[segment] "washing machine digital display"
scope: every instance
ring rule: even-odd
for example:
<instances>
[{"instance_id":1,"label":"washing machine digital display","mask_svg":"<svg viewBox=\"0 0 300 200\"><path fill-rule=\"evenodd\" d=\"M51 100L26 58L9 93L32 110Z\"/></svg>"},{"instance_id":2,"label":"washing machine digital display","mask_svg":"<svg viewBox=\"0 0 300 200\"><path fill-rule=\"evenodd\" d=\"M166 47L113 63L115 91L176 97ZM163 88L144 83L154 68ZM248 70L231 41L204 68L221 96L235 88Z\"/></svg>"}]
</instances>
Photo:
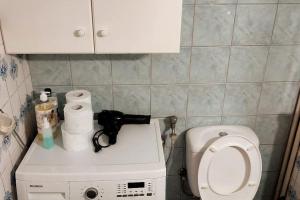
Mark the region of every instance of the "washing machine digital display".
<instances>
[{"instance_id":1,"label":"washing machine digital display","mask_svg":"<svg viewBox=\"0 0 300 200\"><path fill-rule=\"evenodd\" d=\"M144 188L145 186L145 182L132 182L128 183L128 188Z\"/></svg>"}]
</instances>

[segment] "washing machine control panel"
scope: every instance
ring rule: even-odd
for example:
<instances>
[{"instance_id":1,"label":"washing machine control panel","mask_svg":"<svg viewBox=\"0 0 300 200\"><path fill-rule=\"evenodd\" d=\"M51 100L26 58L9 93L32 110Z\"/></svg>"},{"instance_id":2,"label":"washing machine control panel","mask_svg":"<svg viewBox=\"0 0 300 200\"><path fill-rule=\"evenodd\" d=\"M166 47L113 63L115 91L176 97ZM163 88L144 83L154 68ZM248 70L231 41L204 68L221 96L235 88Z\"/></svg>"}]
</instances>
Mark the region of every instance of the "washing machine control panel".
<instances>
[{"instance_id":1,"label":"washing machine control panel","mask_svg":"<svg viewBox=\"0 0 300 200\"><path fill-rule=\"evenodd\" d=\"M141 200L148 199L146 200L156 199L155 195L155 187L156 185L155 180L148 179L150 180L143 180L121 181L100 181L92 182L94 181L88 182L70 182L70 200L105 200L110 199L125 200L129 199L129 200L133 198L137 200Z\"/></svg>"},{"instance_id":2,"label":"washing machine control panel","mask_svg":"<svg viewBox=\"0 0 300 200\"><path fill-rule=\"evenodd\" d=\"M149 180L145 181L125 182L117 184L117 193L116 197L120 198L131 197L148 197L153 196L155 195L154 190L153 183L151 180Z\"/></svg>"}]
</instances>

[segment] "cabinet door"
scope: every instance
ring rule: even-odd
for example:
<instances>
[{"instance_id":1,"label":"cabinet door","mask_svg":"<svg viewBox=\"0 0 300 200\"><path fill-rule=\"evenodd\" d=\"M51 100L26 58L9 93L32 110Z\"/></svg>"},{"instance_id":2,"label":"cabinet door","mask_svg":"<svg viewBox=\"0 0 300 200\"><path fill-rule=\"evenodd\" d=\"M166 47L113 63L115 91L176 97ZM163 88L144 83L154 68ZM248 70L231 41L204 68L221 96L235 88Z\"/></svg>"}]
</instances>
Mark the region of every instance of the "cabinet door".
<instances>
[{"instance_id":1,"label":"cabinet door","mask_svg":"<svg viewBox=\"0 0 300 200\"><path fill-rule=\"evenodd\" d=\"M92 22L91 7L91 0L0 0L0 16L1 24L5 47L7 53L94 53Z\"/></svg>"},{"instance_id":2,"label":"cabinet door","mask_svg":"<svg viewBox=\"0 0 300 200\"><path fill-rule=\"evenodd\" d=\"M178 52L180 44L181 11L182 7L182 0L92 0L93 5L95 48L95 53L149 53L172 52Z\"/></svg>"}]
</instances>

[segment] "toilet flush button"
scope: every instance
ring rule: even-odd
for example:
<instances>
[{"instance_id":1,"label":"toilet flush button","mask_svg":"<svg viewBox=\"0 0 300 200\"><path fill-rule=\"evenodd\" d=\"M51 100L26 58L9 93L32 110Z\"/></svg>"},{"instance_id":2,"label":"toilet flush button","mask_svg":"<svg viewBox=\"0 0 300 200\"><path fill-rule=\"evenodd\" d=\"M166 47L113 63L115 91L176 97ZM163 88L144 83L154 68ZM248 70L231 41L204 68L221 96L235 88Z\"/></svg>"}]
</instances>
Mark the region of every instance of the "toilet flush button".
<instances>
[{"instance_id":1,"label":"toilet flush button","mask_svg":"<svg viewBox=\"0 0 300 200\"><path fill-rule=\"evenodd\" d=\"M210 150L212 152L216 152L217 150L214 146L210 147L209 151Z\"/></svg>"},{"instance_id":2,"label":"toilet flush button","mask_svg":"<svg viewBox=\"0 0 300 200\"><path fill-rule=\"evenodd\" d=\"M249 182L248 185L249 186L251 187L256 186L256 183L254 182Z\"/></svg>"},{"instance_id":3,"label":"toilet flush button","mask_svg":"<svg viewBox=\"0 0 300 200\"><path fill-rule=\"evenodd\" d=\"M208 185L206 184L202 184L201 187L201 189L207 189L208 187Z\"/></svg>"}]
</instances>

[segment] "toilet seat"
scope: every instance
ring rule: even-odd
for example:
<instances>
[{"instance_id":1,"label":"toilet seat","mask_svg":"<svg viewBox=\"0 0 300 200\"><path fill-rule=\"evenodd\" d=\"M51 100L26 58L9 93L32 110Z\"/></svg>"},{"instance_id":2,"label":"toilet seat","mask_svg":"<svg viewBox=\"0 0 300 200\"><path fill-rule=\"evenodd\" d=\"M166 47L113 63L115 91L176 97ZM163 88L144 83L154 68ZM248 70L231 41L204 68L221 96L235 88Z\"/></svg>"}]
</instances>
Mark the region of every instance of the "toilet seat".
<instances>
[{"instance_id":1,"label":"toilet seat","mask_svg":"<svg viewBox=\"0 0 300 200\"><path fill-rule=\"evenodd\" d=\"M203 200L252 200L257 192L261 176L262 167L261 156L258 147L244 137L235 135L236 136L223 136L212 143L203 154L198 170L198 186L200 195Z\"/></svg>"}]
</instances>

